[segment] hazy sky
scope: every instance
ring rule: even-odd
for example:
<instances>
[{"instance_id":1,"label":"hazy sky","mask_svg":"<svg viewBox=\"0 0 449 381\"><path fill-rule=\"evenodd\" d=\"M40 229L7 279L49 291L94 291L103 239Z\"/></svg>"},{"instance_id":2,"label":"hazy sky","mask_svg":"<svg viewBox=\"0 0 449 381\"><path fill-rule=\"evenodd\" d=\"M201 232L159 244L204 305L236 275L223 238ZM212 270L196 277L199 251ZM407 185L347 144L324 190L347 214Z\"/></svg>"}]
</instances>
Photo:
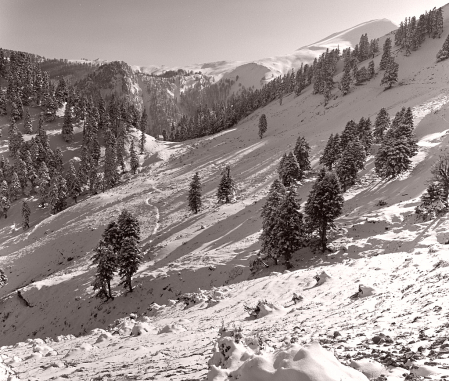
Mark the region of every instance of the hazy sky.
<instances>
[{"instance_id":1,"label":"hazy sky","mask_svg":"<svg viewBox=\"0 0 449 381\"><path fill-rule=\"evenodd\" d=\"M0 0L0 47L39 54L51 58L79 58L115 60L123 60L133 65L163 65L174 66L223 60L253 60L275 55L289 53L302 46L316 41L333 33L372 19L387 18L398 24L405 16L418 15L431 8L445 5L448 0L240 0L54 0Z\"/></svg>"}]
</instances>

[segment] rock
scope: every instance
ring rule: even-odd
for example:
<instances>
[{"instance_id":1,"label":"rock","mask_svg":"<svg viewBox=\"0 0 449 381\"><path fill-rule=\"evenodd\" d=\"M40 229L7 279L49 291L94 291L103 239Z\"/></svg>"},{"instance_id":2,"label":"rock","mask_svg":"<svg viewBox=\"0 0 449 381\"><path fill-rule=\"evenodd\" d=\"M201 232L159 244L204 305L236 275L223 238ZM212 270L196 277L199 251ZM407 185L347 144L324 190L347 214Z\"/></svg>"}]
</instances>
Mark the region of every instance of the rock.
<instances>
[{"instance_id":1,"label":"rock","mask_svg":"<svg viewBox=\"0 0 449 381\"><path fill-rule=\"evenodd\" d=\"M110 340L114 337L113 336L112 334L108 332L103 332L105 333L100 334L95 342L95 344L97 344L105 342Z\"/></svg>"},{"instance_id":2,"label":"rock","mask_svg":"<svg viewBox=\"0 0 449 381\"><path fill-rule=\"evenodd\" d=\"M340 332L336 331L333 333L333 335L334 339L340 336L341 336Z\"/></svg>"}]
</instances>

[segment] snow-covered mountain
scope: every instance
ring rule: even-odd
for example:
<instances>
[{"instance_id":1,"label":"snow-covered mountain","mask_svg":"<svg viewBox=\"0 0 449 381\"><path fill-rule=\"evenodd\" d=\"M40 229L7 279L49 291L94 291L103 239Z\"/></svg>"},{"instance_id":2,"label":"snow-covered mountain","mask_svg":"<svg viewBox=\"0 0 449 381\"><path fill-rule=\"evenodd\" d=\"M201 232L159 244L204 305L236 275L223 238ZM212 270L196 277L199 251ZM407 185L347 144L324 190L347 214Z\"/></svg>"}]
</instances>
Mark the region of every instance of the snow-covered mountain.
<instances>
[{"instance_id":1,"label":"snow-covered mountain","mask_svg":"<svg viewBox=\"0 0 449 381\"><path fill-rule=\"evenodd\" d=\"M449 217L445 215L428 221L417 220L414 211L430 177L430 169L449 142L449 60L437 63L435 57L449 33L448 6L441 39L427 39L420 49L407 56L396 49L393 54L399 66L399 84L386 92L381 84L380 55L374 58L377 76L343 96L336 88L328 104L309 87L299 96L291 94L256 111L232 128L215 135L180 143L160 142L148 136L144 154L139 157L143 170L118 187L92 197L51 216L32 199L31 229L21 232L21 204L13 203L7 219L0 219L0 268L5 269L9 281L0 291L0 381L13 379L12 370L22 380L141 380L279 381L404 380L438 379L449 375L448 337L449 295ZM409 172L394 180L382 180L375 175L373 155L368 157L357 184L346 191L344 209L331 240L333 251L325 254L305 248L294 254L293 269L287 272L281 264L251 273L250 264L260 248L261 209L283 152L291 151L300 134L311 144L312 165L315 170L330 134L341 133L348 120L373 119L382 107L392 116L404 106L411 107L419 151ZM103 302L95 298L91 284L96 270L92 262L92 252L106 226L125 207L140 220L144 262L134 278L136 289L126 294L116 278L112 283L115 299ZM294 57L307 57L333 44L356 43L364 31L351 29L298 50ZM237 187L237 202L217 206L216 191L224 164L230 164ZM188 184L197 171L203 184L203 207L199 214L190 214L186 208ZM252 63L239 65L243 78L260 78L267 66ZM316 176L313 172L298 188L299 197L305 202ZM265 113L269 127L262 140L258 135L258 119ZM46 125L49 135L58 139L62 121ZM0 148L6 155L8 143L5 133ZM250 316L246 307L255 310L260 300L258 316ZM8 118L0 115L0 127L8 128ZM207 69L219 70L233 66L222 63ZM287 58L281 71L296 61ZM139 133L133 129L132 137L137 145ZM80 128L75 140L82 140Z\"/></svg>"}]
</instances>

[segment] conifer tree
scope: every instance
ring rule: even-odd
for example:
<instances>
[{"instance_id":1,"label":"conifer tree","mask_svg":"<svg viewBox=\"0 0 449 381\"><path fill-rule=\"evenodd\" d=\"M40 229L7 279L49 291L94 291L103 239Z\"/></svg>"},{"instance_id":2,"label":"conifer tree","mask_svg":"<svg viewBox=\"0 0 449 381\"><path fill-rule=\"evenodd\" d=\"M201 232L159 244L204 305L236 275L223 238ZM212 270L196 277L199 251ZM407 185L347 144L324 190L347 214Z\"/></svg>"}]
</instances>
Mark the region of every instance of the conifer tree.
<instances>
[{"instance_id":1,"label":"conifer tree","mask_svg":"<svg viewBox=\"0 0 449 381\"><path fill-rule=\"evenodd\" d=\"M217 198L219 203L230 203L235 196L235 185L230 173L230 167L231 166L227 165L223 173L217 192Z\"/></svg>"},{"instance_id":2,"label":"conifer tree","mask_svg":"<svg viewBox=\"0 0 449 381\"><path fill-rule=\"evenodd\" d=\"M385 70L384 76L381 81L381 85L386 85L385 90L389 89L393 86L392 85L398 82L398 73L399 65L395 62L393 58L391 58L388 62L387 66Z\"/></svg>"},{"instance_id":3,"label":"conifer tree","mask_svg":"<svg viewBox=\"0 0 449 381\"><path fill-rule=\"evenodd\" d=\"M7 284L8 280L6 275L2 269L0 269L0 287L2 287Z\"/></svg>"},{"instance_id":4,"label":"conifer tree","mask_svg":"<svg viewBox=\"0 0 449 381\"><path fill-rule=\"evenodd\" d=\"M259 119L259 123L258 128L259 126L259 136L262 140L263 136L267 130L267 122L266 115L264 114L262 114Z\"/></svg>"},{"instance_id":5,"label":"conifer tree","mask_svg":"<svg viewBox=\"0 0 449 381\"><path fill-rule=\"evenodd\" d=\"M437 161L432 167L431 171L432 175L432 182L437 184L441 190L441 197L446 206L448 202L449 192L449 154L445 153L440 156Z\"/></svg>"},{"instance_id":6,"label":"conifer tree","mask_svg":"<svg viewBox=\"0 0 449 381\"><path fill-rule=\"evenodd\" d=\"M13 172L12 181L11 181L9 193L10 193L10 199L13 201L19 199L22 194L22 189L18 176L16 172Z\"/></svg>"},{"instance_id":7,"label":"conifer tree","mask_svg":"<svg viewBox=\"0 0 449 381\"><path fill-rule=\"evenodd\" d=\"M373 132L374 142L378 144L382 143L384 137L386 133L390 126L390 118L388 113L386 109L382 108L377 115L375 122L374 130Z\"/></svg>"},{"instance_id":8,"label":"conifer tree","mask_svg":"<svg viewBox=\"0 0 449 381\"><path fill-rule=\"evenodd\" d=\"M279 220L278 215L280 206L285 196L285 188L280 180L276 179L271 186L265 203L262 209L262 233L260 237L262 247L260 252L264 253L274 259L276 264L277 264L279 253L278 249L277 224Z\"/></svg>"},{"instance_id":9,"label":"conifer tree","mask_svg":"<svg viewBox=\"0 0 449 381\"><path fill-rule=\"evenodd\" d=\"M24 122L24 133L27 134L32 134L32 126L31 117L29 111L29 110L27 107Z\"/></svg>"},{"instance_id":10,"label":"conifer tree","mask_svg":"<svg viewBox=\"0 0 449 381\"><path fill-rule=\"evenodd\" d=\"M23 230L25 230L29 229L30 225L29 224L29 218L31 213L30 208L27 202L24 199L22 206L22 226Z\"/></svg>"},{"instance_id":11,"label":"conifer tree","mask_svg":"<svg viewBox=\"0 0 449 381\"><path fill-rule=\"evenodd\" d=\"M140 242L140 227L138 219L129 212L128 210L124 209L119 216L117 220L118 228L120 233L121 241L119 242L120 246L123 239L127 237L132 237L138 242L136 243Z\"/></svg>"},{"instance_id":12,"label":"conifer tree","mask_svg":"<svg viewBox=\"0 0 449 381\"><path fill-rule=\"evenodd\" d=\"M344 201L341 191L340 185L338 178L334 172L323 172L319 177L313 186L305 206L305 210L308 220L308 226L310 231L318 233L321 247L323 252L327 249L327 234L328 230L334 227L334 222L337 217L341 215Z\"/></svg>"},{"instance_id":13,"label":"conifer tree","mask_svg":"<svg viewBox=\"0 0 449 381\"><path fill-rule=\"evenodd\" d=\"M130 165L132 173L135 174L137 170L139 167L139 159L135 150L134 143L133 139L132 141L131 139L130 154Z\"/></svg>"},{"instance_id":14,"label":"conifer tree","mask_svg":"<svg viewBox=\"0 0 449 381\"><path fill-rule=\"evenodd\" d=\"M368 65L368 78L370 79L374 78L375 74L375 66L374 61L371 60Z\"/></svg>"},{"instance_id":15,"label":"conifer tree","mask_svg":"<svg viewBox=\"0 0 449 381\"><path fill-rule=\"evenodd\" d=\"M116 142L116 152L117 164L121 167L121 171L124 172L126 167L125 164L125 132L126 134L125 126L120 126Z\"/></svg>"},{"instance_id":16,"label":"conifer tree","mask_svg":"<svg viewBox=\"0 0 449 381\"><path fill-rule=\"evenodd\" d=\"M142 254L136 239L132 237L127 237L123 239L123 240L118 258L119 275L122 279L121 284L131 292L133 291L132 282L132 277L137 271L142 261Z\"/></svg>"},{"instance_id":17,"label":"conifer tree","mask_svg":"<svg viewBox=\"0 0 449 381\"><path fill-rule=\"evenodd\" d=\"M81 160L78 169L78 178L80 183L82 187L88 184L89 180L89 174L92 162L92 160L87 146L86 145L82 145L82 149Z\"/></svg>"},{"instance_id":18,"label":"conifer tree","mask_svg":"<svg viewBox=\"0 0 449 381\"><path fill-rule=\"evenodd\" d=\"M65 142L71 142L73 138L73 129L72 110L71 112L72 105L68 102L67 102L64 115L64 120L62 128L62 136Z\"/></svg>"},{"instance_id":19,"label":"conifer tree","mask_svg":"<svg viewBox=\"0 0 449 381\"><path fill-rule=\"evenodd\" d=\"M114 249L113 250L116 255L117 256L120 250L122 238L122 236L118 223L115 221L111 221L107 226L104 231L102 235L102 239L105 243L105 244L110 246Z\"/></svg>"},{"instance_id":20,"label":"conifer tree","mask_svg":"<svg viewBox=\"0 0 449 381\"><path fill-rule=\"evenodd\" d=\"M28 172L26 163L21 159L19 157L16 161L15 168L15 172L16 172L22 189L25 189L28 179Z\"/></svg>"},{"instance_id":21,"label":"conifer tree","mask_svg":"<svg viewBox=\"0 0 449 381\"><path fill-rule=\"evenodd\" d=\"M310 160L309 161L310 146L308 142L306 141L304 137L300 136L299 136L296 142L296 144L293 152L298 162L301 171L307 171L311 169Z\"/></svg>"},{"instance_id":22,"label":"conifer tree","mask_svg":"<svg viewBox=\"0 0 449 381\"><path fill-rule=\"evenodd\" d=\"M359 135L358 127L356 123L352 120L348 121L340 137L340 144L341 152L345 150L351 140L355 137Z\"/></svg>"},{"instance_id":23,"label":"conifer tree","mask_svg":"<svg viewBox=\"0 0 449 381\"><path fill-rule=\"evenodd\" d=\"M294 187L290 187L286 192L285 196L279 206L279 210L277 214L277 222L276 227L278 251L278 256L284 257L288 269L292 267L291 262L292 254L303 246L305 242L305 229L303 221L303 216L300 211L300 203L297 197Z\"/></svg>"},{"instance_id":24,"label":"conifer tree","mask_svg":"<svg viewBox=\"0 0 449 381\"><path fill-rule=\"evenodd\" d=\"M109 129L107 130L105 140L106 148L105 152L104 169L104 185L105 189L109 189L117 185L119 178L117 167L116 148L116 141L114 136Z\"/></svg>"},{"instance_id":25,"label":"conifer tree","mask_svg":"<svg viewBox=\"0 0 449 381\"><path fill-rule=\"evenodd\" d=\"M333 166L337 162L341 155L342 149L341 140L338 134L335 135L331 134L321 157L319 163L324 165L330 170L332 170Z\"/></svg>"},{"instance_id":26,"label":"conifer tree","mask_svg":"<svg viewBox=\"0 0 449 381\"><path fill-rule=\"evenodd\" d=\"M439 62L445 60L449 58L449 35L448 35L442 47L438 52L436 58L437 56L437 62Z\"/></svg>"},{"instance_id":27,"label":"conifer tree","mask_svg":"<svg viewBox=\"0 0 449 381\"><path fill-rule=\"evenodd\" d=\"M341 86L341 91L344 96L348 93L349 93L352 80L351 73L351 64L350 59L346 59L344 64L343 77L342 75Z\"/></svg>"},{"instance_id":28,"label":"conifer tree","mask_svg":"<svg viewBox=\"0 0 449 381\"><path fill-rule=\"evenodd\" d=\"M98 290L96 297L108 299L114 299L111 290L111 282L117 269L117 257L111 245L109 245L102 239L95 250L94 255L92 258L93 263L97 265L97 268L94 281L92 284L94 290Z\"/></svg>"},{"instance_id":29,"label":"conifer tree","mask_svg":"<svg viewBox=\"0 0 449 381\"><path fill-rule=\"evenodd\" d=\"M68 196L73 198L74 202L77 203L77 199L80 194L81 194L82 188L75 169L74 165L72 161L70 161L69 164L69 170L67 174L67 180Z\"/></svg>"},{"instance_id":30,"label":"conifer tree","mask_svg":"<svg viewBox=\"0 0 449 381\"><path fill-rule=\"evenodd\" d=\"M10 199L7 181L5 180L1 183L0 192L0 212L5 216L3 217L7 218L7 213L10 207Z\"/></svg>"},{"instance_id":31,"label":"conifer tree","mask_svg":"<svg viewBox=\"0 0 449 381\"><path fill-rule=\"evenodd\" d=\"M410 169L411 163L411 158L416 153L411 149L407 138L393 138L389 139L385 139L376 156L375 161L375 170L377 175L383 179L391 179Z\"/></svg>"},{"instance_id":32,"label":"conifer tree","mask_svg":"<svg viewBox=\"0 0 449 381\"><path fill-rule=\"evenodd\" d=\"M384 43L383 48L383 54L380 63L380 69L383 70L387 70L388 67L392 58L391 55L391 39L389 38L387 38Z\"/></svg>"},{"instance_id":33,"label":"conifer tree","mask_svg":"<svg viewBox=\"0 0 449 381\"><path fill-rule=\"evenodd\" d=\"M302 171L294 154L291 151L286 157L283 163L283 167L281 171L282 175L280 178L282 182L285 187L289 187L297 181L301 181L304 175Z\"/></svg>"},{"instance_id":34,"label":"conifer tree","mask_svg":"<svg viewBox=\"0 0 449 381\"><path fill-rule=\"evenodd\" d=\"M199 172L196 172L191 181L189 191L188 200L189 208L193 213L197 214L199 210L200 210L202 205L201 194L201 190L202 188L199 176Z\"/></svg>"},{"instance_id":35,"label":"conifer tree","mask_svg":"<svg viewBox=\"0 0 449 381\"><path fill-rule=\"evenodd\" d=\"M148 115L147 115L145 107L144 108L140 121L139 125L140 125L141 136L140 139L140 154L143 154L145 149L146 137L146 133L148 121Z\"/></svg>"},{"instance_id":36,"label":"conifer tree","mask_svg":"<svg viewBox=\"0 0 449 381\"><path fill-rule=\"evenodd\" d=\"M341 158L338 162L336 168L336 173L344 192L346 192L347 188L355 184L356 179L358 171L364 168L366 156L365 148L356 137L353 141L351 141L343 153Z\"/></svg>"},{"instance_id":37,"label":"conifer tree","mask_svg":"<svg viewBox=\"0 0 449 381\"><path fill-rule=\"evenodd\" d=\"M48 169L44 161L40 165L38 172L38 182L39 190L40 204L43 208L48 198L48 194L50 183L50 178Z\"/></svg>"}]
</instances>

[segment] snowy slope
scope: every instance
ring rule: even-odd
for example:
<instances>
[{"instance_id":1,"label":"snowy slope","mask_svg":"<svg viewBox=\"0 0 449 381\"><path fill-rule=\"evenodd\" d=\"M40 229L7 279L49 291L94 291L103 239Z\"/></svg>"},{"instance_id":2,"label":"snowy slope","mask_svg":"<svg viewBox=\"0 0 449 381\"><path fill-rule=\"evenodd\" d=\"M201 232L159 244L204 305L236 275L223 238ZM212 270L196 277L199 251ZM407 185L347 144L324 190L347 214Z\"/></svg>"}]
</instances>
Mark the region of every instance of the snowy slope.
<instances>
[{"instance_id":1,"label":"snowy slope","mask_svg":"<svg viewBox=\"0 0 449 381\"><path fill-rule=\"evenodd\" d=\"M0 268L5 268L10 282L0 290L0 356L25 379L87 379L95 377L173 380L204 379L209 372L209 380L228 380L230 371L244 380L298 379L339 381L348 378L364 380L384 373L390 380L399 380L409 373L437 378L448 373L447 336L449 256L448 216L420 224L412 215L429 177L429 168L449 141L449 91L449 61L435 64L435 56L449 32L449 21L446 17L442 39L429 40L409 57L397 54L401 84L386 92L380 85L381 75L342 98L335 89L335 98L324 108L323 97L306 90L300 97L286 96L281 107L277 101L255 112L232 129L211 137L180 143L151 143L143 157L144 169L120 187L96 196L47 219L33 219L32 229L24 234L10 227L21 222L18 210L0 222ZM374 177L372 157L361 175L361 182L347 192L343 216L337 221L338 231L332 239L335 252L325 255L304 249L297 253L293 271L286 274L280 265L251 277L248 264L260 247L258 240L261 227L260 212L267 190L276 175L277 161L286 150L291 150L298 135L303 135L310 143L315 164L330 134L342 131L348 120L374 116L384 106L392 116L404 106L412 107L420 151L412 171L402 178L386 182ZM91 253L104 228L125 206L137 215L142 226L145 262L135 278L136 290L128 295L113 281L114 300L104 303L93 297L92 282L95 269L90 264ZM229 162L239 190L237 203L217 207L214 198L222 167ZM198 170L203 183L204 209L196 216L186 210L186 190L192 176ZM233 324L242 327L245 346L231 346L225 338L219 341L229 348L229 359L222 359L215 341L223 320L230 330ZM267 299L267 316L253 321L244 310L244 304L254 306L259 299ZM132 312L149 325L147 333L131 338ZM188 292L197 292L197 304L186 309L182 303L169 302ZM257 133L258 117L264 112L268 118L268 132L261 141ZM54 351L38 348L29 339L52 337L48 344ZM308 196L313 178L297 190L304 201ZM299 345L318 341L331 352L324 354L316 344L302 350ZM280 368L292 369L290 378L275 375ZM110 334L97 343L102 330L112 324ZM258 356L257 339L261 336L266 348ZM302 295L303 301L293 306L292 292ZM391 341L372 341L381 333L391 337ZM366 378L347 369L348 365L363 371ZM318 272L325 281L318 284L313 278ZM336 370L332 374L324 373L329 364ZM306 368L316 376L299 374ZM119 328L114 325L118 318L124 319ZM387 206L378 206L379 199L387 202ZM207 303L207 294L216 301ZM360 286L364 293L355 296Z\"/></svg>"}]
</instances>

